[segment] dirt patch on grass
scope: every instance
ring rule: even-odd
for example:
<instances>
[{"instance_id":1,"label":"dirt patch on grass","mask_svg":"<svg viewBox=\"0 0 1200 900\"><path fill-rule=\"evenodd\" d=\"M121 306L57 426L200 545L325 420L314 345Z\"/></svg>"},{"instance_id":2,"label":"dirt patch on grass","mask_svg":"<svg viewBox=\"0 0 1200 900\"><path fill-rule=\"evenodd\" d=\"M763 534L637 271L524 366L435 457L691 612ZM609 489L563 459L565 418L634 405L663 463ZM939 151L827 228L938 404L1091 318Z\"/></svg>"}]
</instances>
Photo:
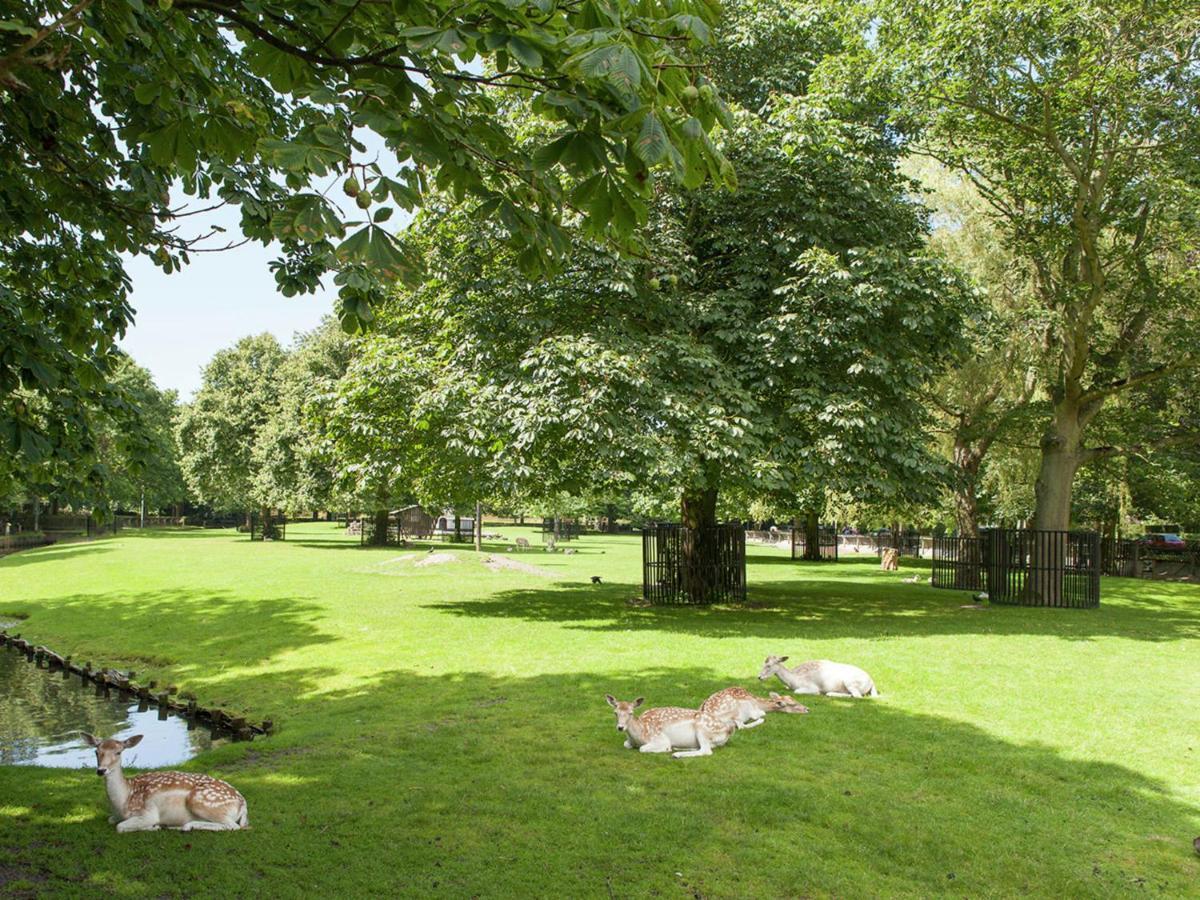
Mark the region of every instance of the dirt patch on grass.
<instances>
[{"instance_id":1,"label":"dirt patch on grass","mask_svg":"<svg viewBox=\"0 0 1200 900\"><path fill-rule=\"evenodd\" d=\"M530 564L500 556L489 556L483 558L484 565L493 572L508 571L514 571L546 577L554 577L555 573Z\"/></svg>"},{"instance_id":2,"label":"dirt patch on grass","mask_svg":"<svg viewBox=\"0 0 1200 900\"><path fill-rule=\"evenodd\" d=\"M435 552L427 555L423 558L414 563L414 567L425 567L445 564L450 562L454 562L457 558L455 554L447 552Z\"/></svg>"}]
</instances>

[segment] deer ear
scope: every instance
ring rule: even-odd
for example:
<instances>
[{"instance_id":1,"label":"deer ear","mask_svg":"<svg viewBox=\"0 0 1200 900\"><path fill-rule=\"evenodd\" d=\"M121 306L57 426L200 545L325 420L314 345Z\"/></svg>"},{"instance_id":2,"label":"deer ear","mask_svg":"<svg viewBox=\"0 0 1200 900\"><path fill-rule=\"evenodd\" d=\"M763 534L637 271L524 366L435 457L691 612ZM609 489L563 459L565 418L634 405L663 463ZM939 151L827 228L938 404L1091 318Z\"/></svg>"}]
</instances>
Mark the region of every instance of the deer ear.
<instances>
[{"instance_id":1,"label":"deer ear","mask_svg":"<svg viewBox=\"0 0 1200 900\"><path fill-rule=\"evenodd\" d=\"M617 704L616 699L610 694L606 694L605 697L606 700L609 705L615 708Z\"/></svg>"},{"instance_id":2,"label":"deer ear","mask_svg":"<svg viewBox=\"0 0 1200 900\"><path fill-rule=\"evenodd\" d=\"M89 733L80 731L80 734L83 739L89 746L94 747L98 746L100 742L95 736Z\"/></svg>"},{"instance_id":3,"label":"deer ear","mask_svg":"<svg viewBox=\"0 0 1200 900\"><path fill-rule=\"evenodd\" d=\"M779 662L784 662L786 661L791 657L787 656L781 656L783 657L779 657Z\"/></svg>"},{"instance_id":4,"label":"deer ear","mask_svg":"<svg viewBox=\"0 0 1200 900\"><path fill-rule=\"evenodd\" d=\"M636 708L640 707L644 702L644 697L637 697L633 703L633 707Z\"/></svg>"},{"instance_id":5,"label":"deer ear","mask_svg":"<svg viewBox=\"0 0 1200 900\"><path fill-rule=\"evenodd\" d=\"M137 745L142 739L144 735L135 735L123 741L123 747L127 749Z\"/></svg>"}]
</instances>

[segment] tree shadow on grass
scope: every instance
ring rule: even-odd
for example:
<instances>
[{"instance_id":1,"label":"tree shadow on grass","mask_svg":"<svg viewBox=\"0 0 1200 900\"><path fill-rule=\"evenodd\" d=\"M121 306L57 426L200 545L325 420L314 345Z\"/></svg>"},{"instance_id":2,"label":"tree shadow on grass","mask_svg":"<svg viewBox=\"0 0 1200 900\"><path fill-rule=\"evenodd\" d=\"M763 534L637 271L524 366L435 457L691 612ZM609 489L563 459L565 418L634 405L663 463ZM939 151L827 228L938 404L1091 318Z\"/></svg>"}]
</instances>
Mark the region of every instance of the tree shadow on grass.
<instances>
[{"instance_id":1,"label":"tree shadow on grass","mask_svg":"<svg viewBox=\"0 0 1200 900\"><path fill-rule=\"evenodd\" d=\"M129 893L232 895L334 891L348 896L391 894L621 896L688 893L697 896L929 896L950 891L967 895L1103 896L1143 888L1178 897L1194 890L1199 867L1189 844L1200 825L1196 809L1173 796L1163 784L1121 765L1066 757L1049 746L1008 742L973 726L896 709L884 700L854 703L814 697L810 716L777 716L704 759L677 760L625 750L602 694L645 695L651 704L692 704L728 682L704 668L506 678L468 671L435 677L390 670L345 691L320 693L324 669L265 678L273 689L308 688L290 696L296 713L280 736L252 744L221 747L187 765L226 777L247 795L254 830L236 835L117 834L104 822L103 794L95 776L84 772L0 769L0 848L11 865L49 890L110 888Z\"/></svg>"},{"instance_id":2,"label":"tree shadow on grass","mask_svg":"<svg viewBox=\"0 0 1200 900\"><path fill-rule=\"evenodd\" d=\"M272 599L247 599L228 592L187 588L139 592L114 592L72 595L24 602L30 617L17 628L27 638L80 661L91 661L94 666L136 670L139 681L155 678L166 685L168 674L186 689L196 689L200 705L225 704L224 696L213 696L228 671L259 666L278 654L338 639L320 629L317 623L326 611L306 598ZM252 709L240 708L242 714L261 708L267 697L257 691L251 692Z\"/></svg>"},{"instance_id":3,"label":"tree shadow on grass","mask_svg":"<svg viewBox=\"0 0 1200 900\"><path fill-rule=\"evenodd\" d=\"M430 604L425 607L463 616L554 622L585 630L606 631L653 630L713 637L809 638L816 639L973 634L1043 635L1082 640L1108 635L1153 642L1200 639L1200 589L1184 585L1145 591L1139 583L1110 588L1110 601L1093 610L1064 610L987 605L981 609L971 608L971 593L904 584L891 573L891 578L804 579L751 583L745 605L639 607L628 602L641 596L640 584L589 585L559 581L545 588L502 591L484 598Z\"/></svg>"},{"instance_id":4,"label":"tree shadow on grass","mask_svg":"<svg viewBox=\"0 0 1200 900\"><path fill-rule=\"evenodd\" d=\"M112 552L112 548L104 546L110 539L102 539L95 542L81 542L59 545L51 545L19 551L0 558L0 571L35 564L39 564L54 560L64 560Z\"/></svg>"}]
</instances>

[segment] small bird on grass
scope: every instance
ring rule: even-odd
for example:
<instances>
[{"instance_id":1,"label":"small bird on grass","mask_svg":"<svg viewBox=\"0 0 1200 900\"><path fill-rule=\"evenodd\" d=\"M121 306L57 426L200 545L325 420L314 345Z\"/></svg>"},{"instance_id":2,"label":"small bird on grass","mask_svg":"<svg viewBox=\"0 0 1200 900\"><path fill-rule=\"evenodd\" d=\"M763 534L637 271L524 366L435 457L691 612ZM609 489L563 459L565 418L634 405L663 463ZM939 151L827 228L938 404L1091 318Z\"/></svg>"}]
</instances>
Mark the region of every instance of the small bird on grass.
<instances>
[{"instance_id":1,"label":"small bird on grass","mask_svg":"<svg viewBox=\"0 0 1200 900\"><path fill-rule=\"evenodd\" d=\"M602 583L601 576L591 576L591 583L597 585Z\"/></svg>"}]
</instances>

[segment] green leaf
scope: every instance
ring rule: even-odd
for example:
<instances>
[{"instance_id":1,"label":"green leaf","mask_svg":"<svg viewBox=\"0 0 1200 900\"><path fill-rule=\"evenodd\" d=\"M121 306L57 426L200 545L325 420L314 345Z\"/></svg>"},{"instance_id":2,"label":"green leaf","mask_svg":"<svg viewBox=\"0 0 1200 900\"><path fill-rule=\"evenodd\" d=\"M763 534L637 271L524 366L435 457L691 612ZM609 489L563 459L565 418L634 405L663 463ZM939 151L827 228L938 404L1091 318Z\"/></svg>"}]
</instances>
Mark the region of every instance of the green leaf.
<instances>
[{"instance_id":1,"label":"green leaf","mask_svg":"<svg viewBox=\"0 0 1200 900\"><path fill-rule=\"evenodd\" d=\"M531 69L538 69L542 67L543 63L542 55L532 44L520 37L515 36L509 39L507 46L510 53L523 67Z\"/></svg>"},{"instance_id":2,"label":"green leaf","mask_svg":"<svg viewBox=\"0 0 1200 900\"><path fill-rule=\"evenodd\" d=\"M666 156L671 146L662 124L654 113L650 112L644 118L638 137L634 143L634 151L641 160L648 166L654 166Z\"/></svg>"}]
</instances>

